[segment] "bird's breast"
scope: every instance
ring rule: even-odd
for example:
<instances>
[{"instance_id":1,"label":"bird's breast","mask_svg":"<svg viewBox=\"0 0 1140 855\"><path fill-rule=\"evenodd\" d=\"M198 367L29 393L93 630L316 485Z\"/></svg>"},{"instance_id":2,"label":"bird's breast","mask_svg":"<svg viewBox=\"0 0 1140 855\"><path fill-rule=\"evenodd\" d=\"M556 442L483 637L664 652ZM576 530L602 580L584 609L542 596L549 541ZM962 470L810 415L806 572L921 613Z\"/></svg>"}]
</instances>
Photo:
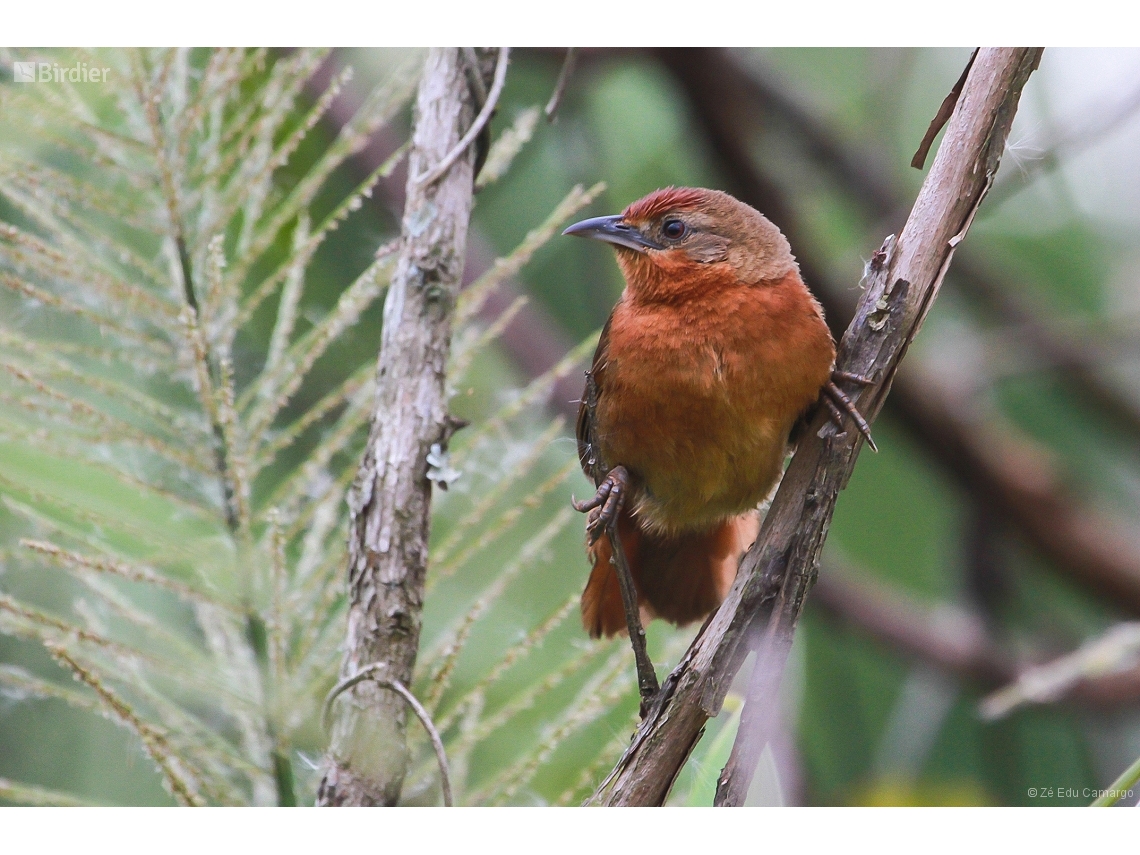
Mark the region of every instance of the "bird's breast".
<instances>
[{"instance_id":1,"label":"bird's breast","mask_svg":"<svg viewBox=\"0 0 1140 855\"><path fill-rule=\"evenodd\" d=\"M635 510L650 527L671 531L705 527L756 506L769 494L782 469L788 433L797 416L816 399L820 388L828 378L834 354L830 335L806 291L811 310L752 287L698 306L637 306L620 302L612 317L605 363L596 367L599 390L596 418L598 444L608 465L625 464L639 481Z\"/></svg>"}]
</instances>

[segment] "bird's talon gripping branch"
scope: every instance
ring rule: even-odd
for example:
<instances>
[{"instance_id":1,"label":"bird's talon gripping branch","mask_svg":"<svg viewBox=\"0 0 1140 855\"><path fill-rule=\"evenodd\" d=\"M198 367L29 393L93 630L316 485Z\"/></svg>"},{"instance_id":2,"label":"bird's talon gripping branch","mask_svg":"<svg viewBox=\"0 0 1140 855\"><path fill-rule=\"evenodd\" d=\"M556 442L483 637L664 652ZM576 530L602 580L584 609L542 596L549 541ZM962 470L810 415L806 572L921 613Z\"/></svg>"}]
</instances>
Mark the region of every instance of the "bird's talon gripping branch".
<instances>
[{"instance_id":1,"label":"bird's talon gripping branch","mask_svg":"<svg viewBox=\"0 0 1140 855\"><path fill-rule=\"evenodd\" d=\"M843 412L827 396L823 396L822 400L829 412L830 421L834 424L840 433L844 433L846 429L844 423L844 419Z\"/></svg>"},{"instance_id":2,"label":"bird's talon gripping branch","mask_svg":"<svg viewBox=\"0 0 1140 855\"><path fill-rule=\"evenodd\" d=\"M617 518L623 506L629 483L629 472L622 466L613 467L599 486L594 496L590 499L582 502L572 499L572 506L579 512L591 512L588 518L587 529L590 545L594 543Z\"/></svg>"},{"instance_id":3,"label":"bird's talon gripping branch","mask_svg":"<svg viewBox=\"0 0 1140 855\"><path fill-rule=\"evenodd\" d=\"M837 370L833 370L831 376L832 382L836 383L840 381L849 381L861 386L869 386L875 383L874 379L858 374Z\"/></svg>"},{"instance_id":4,"label":"bird's talon gripping branch","mask_svg":"<svg viewBox=\"0 0 1140 855\"><path fill-rule=\"evenodd\" d=\"M844 430L842 414L840 408L852 419L872 450L878 452L877 446L872 437L868 423L851 400L836 384L836 379L852 381L864 385L868 385L874 382L867 378L845 372L833 371L830 380L822 387L823 398L829 409L831 419L840 431Z\"/></svg>"}]
</instances>

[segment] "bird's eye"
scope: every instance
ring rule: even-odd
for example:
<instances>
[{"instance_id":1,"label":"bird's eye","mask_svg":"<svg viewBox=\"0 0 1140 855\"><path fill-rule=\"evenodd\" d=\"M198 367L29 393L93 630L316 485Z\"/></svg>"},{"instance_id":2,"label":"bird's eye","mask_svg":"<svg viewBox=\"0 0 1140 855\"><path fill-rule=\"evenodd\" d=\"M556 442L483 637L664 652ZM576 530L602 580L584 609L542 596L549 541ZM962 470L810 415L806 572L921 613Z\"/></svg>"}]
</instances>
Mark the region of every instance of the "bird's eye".
<instances>
[{"instance_id":1,"label":"bird's eye","mask_svg":"<svg viewBox=\"0 0 1140 855\"><path fill-rule=\"evenodd\" d=\"M662 230L665 237L671 240L679 240L687 234L688 230L687 226L681 220L672 219L665 222Z\"/></svg>"}]
</instances>

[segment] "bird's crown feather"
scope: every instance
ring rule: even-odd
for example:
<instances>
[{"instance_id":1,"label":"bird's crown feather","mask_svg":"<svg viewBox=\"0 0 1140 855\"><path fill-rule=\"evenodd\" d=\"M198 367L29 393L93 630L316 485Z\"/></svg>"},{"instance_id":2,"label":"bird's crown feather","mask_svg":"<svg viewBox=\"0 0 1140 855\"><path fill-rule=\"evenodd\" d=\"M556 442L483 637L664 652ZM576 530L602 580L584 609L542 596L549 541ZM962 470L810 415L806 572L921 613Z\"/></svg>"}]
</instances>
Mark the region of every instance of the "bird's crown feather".
<instances>
[{"instance_id":1,"label":"bird's crown feather","mask_svg":"<svg viewBox=\"0 0 1140 855\"><path fill-rule=\"evenodd\" d=\"M707 199L709 191L697 188L677 188L671 186L654 191L641 199L629 205L623 213L623 218L628 221L648 221L668 212L695 208Z\"/></svg>"}]
</instances>

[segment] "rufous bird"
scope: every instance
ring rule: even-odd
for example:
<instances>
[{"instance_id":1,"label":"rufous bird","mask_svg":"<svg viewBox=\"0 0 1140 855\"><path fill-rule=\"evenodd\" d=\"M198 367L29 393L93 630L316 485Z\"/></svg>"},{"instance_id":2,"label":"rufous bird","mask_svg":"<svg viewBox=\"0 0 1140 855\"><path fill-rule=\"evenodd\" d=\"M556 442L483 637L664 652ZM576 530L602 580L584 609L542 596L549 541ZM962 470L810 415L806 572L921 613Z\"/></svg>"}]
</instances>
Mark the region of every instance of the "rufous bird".
<instances>
[{"instance_id":1,"label":"rufous bird","mask_svg":"<svg viewBox=\"0 0 1140 855\"><path fill-rule=\"evenodd\" d=\"M759 533L759 507L780 479L794 423L822 397L838 424L842 405L870 442L869 428L835 381L867 381L834 371L836 349L819 304L802 281L791 247L779 229L759 212L722 191L666 187L630 205L622 214L584 220L563 233L612 243L627 286L602 331L589 375L596 399L592 421L585 393L577 419L578 453L584 471L593 478L599 459L609 469L596 476L597 495L574 506L590 513L587 528L591 573L580 602L584 626L592 637L626 632L626 619L607 529L614 518L636 590L643 623L657 616L680 626L705 617L719 606L734 581L741 558Z\"/></svg>"}]
</instances>

